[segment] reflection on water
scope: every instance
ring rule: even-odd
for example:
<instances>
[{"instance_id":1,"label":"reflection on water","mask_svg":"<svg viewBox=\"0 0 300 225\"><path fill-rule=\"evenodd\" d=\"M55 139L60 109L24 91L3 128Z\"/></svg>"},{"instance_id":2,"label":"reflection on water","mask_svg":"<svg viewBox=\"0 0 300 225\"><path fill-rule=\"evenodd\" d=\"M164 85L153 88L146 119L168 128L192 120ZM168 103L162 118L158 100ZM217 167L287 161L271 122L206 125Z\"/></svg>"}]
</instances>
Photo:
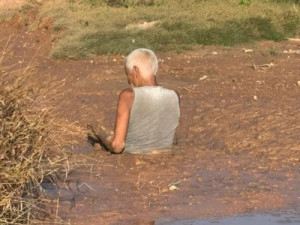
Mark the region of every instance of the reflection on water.
<instances>
[{"instance_id":1,"label":"reflection on water","mask_svg":"<svg viewBox=\"0 0 300 225\"><path fill-rule=\"evenodd\" d=\"M233 217L229 217L222 219L195 220L191 219L187 220L183 220L170 218L166 218L160 219L155 222L155 225L282 225L286 224L291 225L300 225L300 214L296 215L294 214L290 215L286 214L276 215L263 215L257 214L255 215L249 215Z\"/></svg>"}]
</instances>

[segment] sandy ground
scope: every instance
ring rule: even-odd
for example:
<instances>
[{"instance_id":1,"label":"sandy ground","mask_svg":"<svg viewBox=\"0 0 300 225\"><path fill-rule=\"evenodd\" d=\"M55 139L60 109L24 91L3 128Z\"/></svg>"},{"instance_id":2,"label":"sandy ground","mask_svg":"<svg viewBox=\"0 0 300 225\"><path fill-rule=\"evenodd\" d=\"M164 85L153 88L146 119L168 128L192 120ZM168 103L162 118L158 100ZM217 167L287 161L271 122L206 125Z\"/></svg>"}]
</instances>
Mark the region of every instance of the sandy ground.
<instances>
[{"instance_id":1,"label":"sandy ground","mask_svg":"<svg viewBox=\"0 0 300 225\"><path fill-rule=\"evenodd\" d=\"M26 0L0 0L0 8L13 8L21 6Z\"/></svg>"},{"instance_id":2,"label":"sandy ground","mask_svg":"<svg viewBox=\"0 0 300 225\"><path fill-rule=\"evenodd\" d=\"M279 43L266 41L255 44L232 47L198 47L193 51L178 53L173 52L165 53L157 52L160 62L158 81L160 85L177 90L181 98L181 121L178 130L178 143L170 154L150 155L111 155L90 145L84 135L78 146L74 146L72 159L82 165L71 172L67 183L70 188L67 196L62 196L58 214L67 222L75 224L155 224L155 220L168 217L177 218L198 219L248 213L260 213L287 210L294 210L300 214L300 87L296 84L300 79L300 54L283 52L290 49L299 51L299 43L286 41ZM54 45L51 30L51 24L41 22L38 30L29 32L20 19L16 18L11 22L0 25L1 38L1 48L9 38L14 42L10 57L5 63L20 68L32 61L36 69L36 77L43 83L44 77L51 77L55 80L65 79L66 84L61 90L67 93L51 100L66 119L76 122L84 128L88 123L105 126L112 130L114 122L118 93L128 85L123 70L123 55L99 56L91 59L76 61L54 61L47 56ZM270 55L270 49L275 49L276 55ZM246 53L243 48L254 50Z\"/></svg>"}]
</instances>

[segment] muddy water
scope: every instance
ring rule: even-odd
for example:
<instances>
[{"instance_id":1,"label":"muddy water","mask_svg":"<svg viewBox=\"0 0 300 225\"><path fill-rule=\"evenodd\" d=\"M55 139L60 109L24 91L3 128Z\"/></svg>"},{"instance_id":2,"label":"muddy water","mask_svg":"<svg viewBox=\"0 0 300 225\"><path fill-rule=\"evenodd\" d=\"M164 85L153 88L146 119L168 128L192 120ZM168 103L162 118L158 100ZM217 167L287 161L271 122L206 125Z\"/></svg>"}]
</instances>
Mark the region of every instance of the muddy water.
<instances>
[{"instance_id":1,"label":"muddy water","mask_svg":"<svg viewBox=\"0 0 300 225\"><path fill-rule=\"evenodd\" d=\"M71 161L76 164L67 181L63 181L56 187L48 187L50 196L61 200L57 211L61 217L72 224L103 224L130 225L153 224L167 218L171 218L168 223L188 223L201 224L207 218L215 218L239 214L268 212L292 209L299 209L300 193L300 148L300 87L296 86L299 80L300 56L296 54L284 54L284 50L299 48L299 44L287 42L264 42L246 47L254 49L253 53L247 54L241 51L244 45L231 48L211 47L199 48L192 52L174 53L158 53L160 64L158 80L161 85L177 90L181 97L181 121L178 130L178 145L170 154L156 155L111 155L91 147L84 136L74 148ZM44 80L45 76L57 80L66 79L66 85L60 91L64 92L68 90L66 95L52 99L60 115L84 128L89 124L103 125L109 129L113 128L115 117L118 94L127 84L123 68L124 60L122 56L101 56L88 60L63 62L51 60L47 57L52 46L50 29L31 32L0 23L4 40L12 34L16 36L11 58L7 61L7 65L27 65L40 48L34 62L37 79ZM276 65L265 70L255 69L250 65L270 63ZM269 54L269 49L276 49L280 54L274 57ZM253 216L252 219L259 218L265 221L269 216ZM213 50L219 54L212 54Z\"/></svg>"},{"instance_id":2,"label":"muddy water","mask_svg":"<svg viewBox=\"0 0 300 225\"><path fill-rule=\"evenodd\" d=\"M174 149L173 154L139 156L135 155L111 155L101 151L90 153L91 159L82 168L72 171L67 180L57 187L43 185L53 197L60 199L60 216L66 220L70 220L74 224L84 224L83 221L88 221L88 224L120 224L124 225L141 224L153 224L154 220L158 224L202 224L212 220L202 220L207 218L240 214L251 212L256 213L284 209L298 209L300 180L299 174L293 172L293 167L286 165L273 164L271 169L264 168L264 161L251 159L251 156L240 155L236 156L230 156L205 150L195 153L196 149L190 149L193 154L193 157L182 149ZM248 221L248 217L244 217L245 221ZM264 222L265 217L260 217Z\"/></svg>"},{"instance_id":3,"label":"muddy water","mask_svg":"<svg viewBox=\"0 0 300 225\"><path fill-rule=\"evenodd\" d=\"M188 220L172 219L168 218L160 219L155 222L155 225L285 225L283 224L290 225L299 225L300 223L300 214L297 215L293 214L284 214L281 213L277 214L259 214L239 216L233 217L229 217L222 219L195 220L191 219L192 220Z\"/></svg>"},{"instance_id":4,"label":"muddy water","mask_svg":"<svg viewBox=\"0 0 300 225\"><path fill-rule=\"evenodd\" d=\"M81 216L85 216L89 224L103 224L153 225L212 225L216 224L223 225L281 225L285 224L290 225L300 225L300 205L298 200L291 201L288 207L294 207L283 211L262 214L260 213L251 213L241 214L231 217L217 218L223 214L219 212L203 214L203 209L197 204L189 204L185 207L185 203L184 195L177 193L182 196L176 201L179 201L179 210L175 213L166 213L166 207L162 208L148 205L146 212L140 219L136 215L137 210L140 214L143 210L136 207L136 203L133 202L133 197L129 195L120 194L124 185L118 185L119 189L115 189L111 183L107 183L91 178L96 176L86 172L75 171L70 174L69 180L65 181L63 185L59 186L58 184L54 185L50 183L43 183L42 186L48 195L55 199L59 198L64 212L60 215L67 218L72 218L72 224L83 224ZM118 211L114 211L116 204L122 205L125 201L124 207L128 207L127 203L132 202L131 208L135 210L131 212L118 207ZM208 192L210 187L215 186L208 182L207 183L208 188L198 186L198 189L202 189ZM170 195L169 185L166 190L162 189L161 194L166 196ZM151 212L158 210L165 210L165 213L156 212L156 216L151 219ZM123 203L116 203L115 194ZM220 210L220 206L213 205L213 210ZM101 220L99 215L106 215L106 220ZM173 185L181 188L184 186L179 183ZM283 179L273 174L272 177L276 176L276 181ZM190 186L190 194L196 191ZM210 180L217 174L208 175ZM207 208L212 207L207 199ZM107 198L113 201L108 205ZM251 180L254 182L252 178L244 178L248 181ZM221 174L228 176L228 171ZM136 188L143 189L137 184ZM103 175L97 174L96 177L100 177ZM82 214L75 216L76 212ZM221 195L226 195L226 192L223 192ZM222 212L227 211L223 207ZM203 174L209 171L202 171ZM193 202L190 195L190 202ZM75 210L79 207L81 210ZM235 197L232 197L233 202ZM241 208L244 205L240 204ZM181 210L185 213L180 213Z\"/></svg>"}]
</instances>

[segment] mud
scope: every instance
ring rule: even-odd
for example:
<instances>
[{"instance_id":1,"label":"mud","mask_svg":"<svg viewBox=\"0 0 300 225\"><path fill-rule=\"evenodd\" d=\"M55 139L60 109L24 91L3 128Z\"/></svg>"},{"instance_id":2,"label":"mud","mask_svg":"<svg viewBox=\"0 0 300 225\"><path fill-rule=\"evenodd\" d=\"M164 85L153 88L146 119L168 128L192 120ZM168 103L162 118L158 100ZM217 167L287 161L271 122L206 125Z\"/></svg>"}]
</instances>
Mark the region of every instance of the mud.
<instances>
[{"instance_id":1,"label":"mud","mask_svg":"<svg viewBox=\"0 0 300 225\"><path fill-rule=\"evenodd\" d=\"M261 215L262 214L254 215L248 215L240 217L238 216L234 217L230 217L222 219L198 220L184 220L180 221L176 220L172 222L172 219L162 219L154 224L161 225L209 225L213 224L228 225L238 225L242 224L247 225L275 225L284 224L295 225L300 223L299 217L292 214L284 214L280 213L282 214L277 214L271 215L273 214Z\"/></svg>"},{"instance_id":2,"label":"mud","mask_svg":"<svg viewBox=\"0 0 300 225\"><path fill-rule=\"evenodd\" d=\"M154 155L112 155L90 145L85 135L73 149L72 159L78 165L70 174L67 180L56 189L52 189L54 198L60 196L59 215L67 222L75 224L158 224L164 218L176 218L180 221L197 221L208 218L248 213L263 213L286 210L292 210L300 217L300 173L299 169L300 151L300 87L296 85L300 78L300 55L293 53L285 54L285 50L300 48L299 43L286 41L279 43L266 41L258 43L232 47L198 47L193 51L179 53L171 52L167 53L157 52L160 62L158 80L160 85L177 90L181 97L181 120L177 135L177 144L171 153ZM128 86L123 69L124 56L119 55L101 56L79 61L56 61L49 58L49 52L55 45L55 39L51 31L51 21L44 21L37 31L29 31L17 17L13 23L0 24L2 47L10 37L14 44L6 64L21 68L30 63L35 66L36 76L45 86L49 76L53 80L65 80L65 86L56 88L64 93L51 99L51 104L56 105L59 113L69 120L85 128L87 123L99 125L112 129L114 124L118 94L124 88ZM252 65L260 65L274 63L271 67L257 67ZM270 55L270 49L276 49L277 55ZM243 48L252 49L253 52L244 53Z\"/></svg>"}]
</instances>

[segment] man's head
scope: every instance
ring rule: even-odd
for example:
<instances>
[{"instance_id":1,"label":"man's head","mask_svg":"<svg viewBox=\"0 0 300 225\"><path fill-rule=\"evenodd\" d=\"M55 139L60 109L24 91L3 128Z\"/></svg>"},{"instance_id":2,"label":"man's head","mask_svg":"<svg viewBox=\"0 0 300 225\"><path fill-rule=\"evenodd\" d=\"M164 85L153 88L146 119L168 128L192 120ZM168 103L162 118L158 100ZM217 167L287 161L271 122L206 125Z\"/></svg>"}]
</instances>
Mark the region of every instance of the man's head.
<instances>
[{"instance_id":1,"label":"man's head","mask_svg":"<svg viewBox=\"0 0 300 225\"><path fill-rule=\"evenodd\" d=\"M140 86L144 85L142 84L141 83L149 82L155 80L155 78L158 68L158 61L156 56L154 52L151 50L143 48L141 48L133 51L126 57L125 66L125 70L128 77L129 82L133 84L135 86ZM135 85L137 79L137 83L139 83L140 82L140 85Z\"/></svg>"}]
</instances>

